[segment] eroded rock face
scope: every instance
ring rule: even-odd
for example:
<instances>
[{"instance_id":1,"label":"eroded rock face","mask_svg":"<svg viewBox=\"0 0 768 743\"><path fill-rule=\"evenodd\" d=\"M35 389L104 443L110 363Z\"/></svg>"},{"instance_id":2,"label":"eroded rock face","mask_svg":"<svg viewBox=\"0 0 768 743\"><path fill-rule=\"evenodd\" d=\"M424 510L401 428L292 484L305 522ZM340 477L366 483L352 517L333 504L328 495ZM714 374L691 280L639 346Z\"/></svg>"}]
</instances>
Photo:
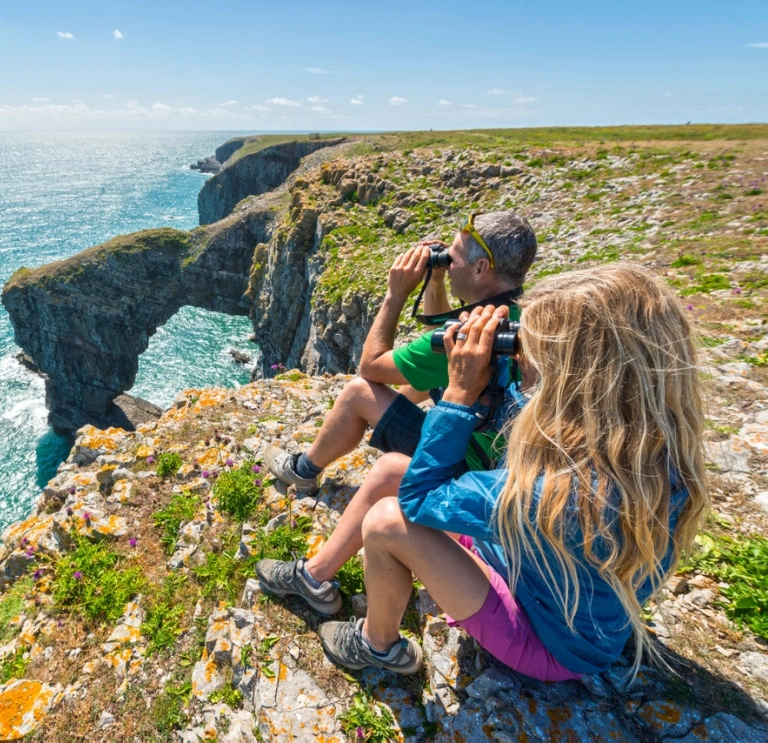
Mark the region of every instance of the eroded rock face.
<instances>
[{"instance_id":1,"label":"eroded rock face","mask_svg":"<svg viewBox=\"0 0 768 743\"><path fill-rule=\"evenodd\" d=\"M246 197L265 193L281 185L291 173L297 169L305 156L320 149L337 145L344 141L343 139L329 139L283 143L265 148L251 155L246 155L229 164L225 164L221 172L207 181L204 185L198 197L198 208L201 225L211 224L222 219L231 213L235 206ZM226 160L243 144L231 151L222 153L227 155ZM221 163L220 152L217 148L217 158Z\"/></svg>"},{"instance_id":2,"label":"eroded rock face","mask_svg":"<svg viewBox=\"0 0 768 743\"><path fill-rule=\"evenodd\" d=\"M248 283L254 245L270 239L276 212L274 198L267 196L246 215L203 230L187 233L169 229L150 230L120 237L67 259L33 270L21 269L5 284L2 300L12 320L16 340L46 378L46 402L54 428L70 433L87 423L131 427L127 413L112 401L133 385L138 369L138 357L147 347L152 334L183 306L190 305L233 315L247 315L249 306L243 296ZM150 417L156 417L158 411L143 410Z\"/></svg>"}]
</instances>

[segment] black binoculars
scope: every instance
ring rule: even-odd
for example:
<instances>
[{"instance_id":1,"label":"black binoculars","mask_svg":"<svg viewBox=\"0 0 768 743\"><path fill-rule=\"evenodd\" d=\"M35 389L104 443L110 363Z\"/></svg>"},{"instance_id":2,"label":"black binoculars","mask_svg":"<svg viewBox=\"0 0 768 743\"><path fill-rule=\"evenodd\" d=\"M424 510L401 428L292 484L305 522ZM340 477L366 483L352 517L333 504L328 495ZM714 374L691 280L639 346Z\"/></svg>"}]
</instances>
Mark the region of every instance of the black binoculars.
<instances>
[{"instance_id":1,"label":"black binoculars","mask_svg":"<svg viewBox=\"0 0 768 743\"><path fill-rule=\"evenodd\" d=\"M492 351L495 355L506 356L514 356L520 352L520 346L519 335L520 323L505 318L500 320L499 325L494 333ZM447 330L455 325L464 325L459 319L447 320L442 328L435 330L431 337L431 348L434 353L446 354L445 343L445 335Z\"/></svg>"},{"instance_id":2,"label":"black binoculars","mask_svg":"<svg viewBox=\"0 0 768 743\"><path fill-rule=\"evenodd\" d=\"M427 265L430 268L446 268L452 261L447 249L440 245L434 244L428 246L430 250L430 256Z\"/></svg>"}]
</instances>

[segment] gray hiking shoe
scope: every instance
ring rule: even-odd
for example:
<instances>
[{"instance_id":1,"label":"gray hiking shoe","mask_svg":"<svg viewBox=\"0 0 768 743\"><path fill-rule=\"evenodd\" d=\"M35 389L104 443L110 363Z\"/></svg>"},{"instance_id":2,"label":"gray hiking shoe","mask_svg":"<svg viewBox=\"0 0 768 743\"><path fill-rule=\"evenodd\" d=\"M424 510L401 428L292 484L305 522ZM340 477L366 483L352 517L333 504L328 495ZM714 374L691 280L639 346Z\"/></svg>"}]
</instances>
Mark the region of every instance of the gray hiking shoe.
<instances>
[{"instance_id":1,"label":"gray hiking shoe","mask_svg":"<svg viewBox=\"0 0 768 743\"><path fill-rule=\"evenodd\" d=\"M295 595L302 597L313 609L322 614L331 615L339 611L342 605L342 600L338 587L332 582L328 581L322 582L318 588L314 588L305 578L302 571L306 559L302 558L294 562L263 559L256 563L255 570L262 588L268 592L278 596Z\"/></svg>"},{"instance_id":2,"label":"gray hiking shoe","mask_svg":"<svg viewBox=\"0 0 768 743\"><path fill-rule=\"evenodd\" d=\"M295 485L297 493L311 495L315 493L318 489L318 483L317 478L302 478L295 472L293 462L293 456L274 445L269 445L264 454L264 462L269 470L277 479L286 484L291 485Z\"/></svg>"},{"instance_id":3,"label":"gray hiking shoe","mask_svg":"<svg viewBox=\"0 0 768 743\"><path fill-rule=\"evenodd\" d=\"M319 629L321 642L327 654L334 662L353 670L358 670L372 666L403 674L414 674L422 667L422 649L416 641L403 637L391 647L387 654L383 656L374 654L362 634L364 619L353 618L348 622L325 622Z\"/></svg>"}]
</instances>

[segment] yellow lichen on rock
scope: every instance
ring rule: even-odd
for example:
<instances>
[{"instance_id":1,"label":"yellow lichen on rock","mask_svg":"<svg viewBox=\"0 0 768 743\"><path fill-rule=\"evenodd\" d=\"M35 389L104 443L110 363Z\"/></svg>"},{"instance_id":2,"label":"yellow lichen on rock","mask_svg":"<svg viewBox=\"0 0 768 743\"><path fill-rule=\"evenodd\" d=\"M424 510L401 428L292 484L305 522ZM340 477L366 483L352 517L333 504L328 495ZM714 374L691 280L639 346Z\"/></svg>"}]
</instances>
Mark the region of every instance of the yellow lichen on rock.
<instances>
[{"instance_id":1,"label":"yellow lichen on rock","mask_svg":"<svg viewBox=\"0 0 768 743\"><path fill-rule=\"evenodd\" d=\"M0 741L11 741L20 739L35 730L50 708L55 695L59 692L58 688L37 681L23 680L13 680L4 686L0 686Z\"/></svg>"}]
</instances>

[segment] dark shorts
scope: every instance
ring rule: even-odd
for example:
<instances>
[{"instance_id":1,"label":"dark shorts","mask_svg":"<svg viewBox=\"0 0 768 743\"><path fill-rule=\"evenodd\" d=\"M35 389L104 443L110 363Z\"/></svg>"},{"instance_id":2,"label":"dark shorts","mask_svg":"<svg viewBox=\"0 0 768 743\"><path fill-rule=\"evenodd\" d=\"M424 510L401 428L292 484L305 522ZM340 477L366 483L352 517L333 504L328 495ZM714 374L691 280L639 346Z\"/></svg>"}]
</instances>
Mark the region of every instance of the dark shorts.
<instances>
[{"instance_id":1,"label":"dark shorts","mask_svg":"<svg viewBox=\"0 0 768 743\"><path fill-rule=\"evenodd\" d=\"M370 445L385 453L396 452L412 458L419 444L422 429L426 416L425 411L401 394L398 395L387 409L373 431L370 440ZM462 461L455 466L453 477L457 478L469 470L466 461Z\"/></svg>"}]
</instances>

